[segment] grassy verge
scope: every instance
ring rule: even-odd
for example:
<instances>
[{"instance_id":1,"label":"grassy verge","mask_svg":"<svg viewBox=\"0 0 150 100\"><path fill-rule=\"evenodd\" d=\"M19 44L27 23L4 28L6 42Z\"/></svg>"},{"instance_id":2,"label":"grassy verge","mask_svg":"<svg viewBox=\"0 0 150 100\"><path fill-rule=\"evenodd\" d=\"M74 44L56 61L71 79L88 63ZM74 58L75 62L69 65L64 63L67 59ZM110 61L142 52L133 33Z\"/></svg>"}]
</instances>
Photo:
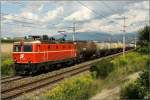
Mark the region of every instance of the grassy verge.
<instances>
[{"instance_id":1,"label":"grassy verge","mask_svg":"<svg viewBox=\"0 0 150 100\"><path fill-rule=\"evenodd\" d=\"M59 85L58 85L50 91L47 93L41 96L31 98L30 96L29 99L33 99L48 100L85 100L89 99L89 98L102 90L102 89L107 88L111 88L125 82L125 77L132 73L137 72L143 70L148 66L148 62L149 60L148 55L142 54L135 52L131 52L125 55L127 56L123 57L122 55L115 58L106 59L96 63L92 65L91 72L91 73L75 77L69 78L65 80Z\"/></svg>"},{"instance_id":2,"label":"grassy verge","mask_svg":"<svg viewBox=\"0 0 150 100\"><path fill-rule=\"evenodd\" d=\"M105 61L105 65L110 65L110 64L110 62L113 67L113 71L112 69L105 79L100 78L98 79L97 80L95 84L99 84L98 87L99 85L98 91L100 91L104 88L110 88L120 84L124 82L125 81L125 77L128 75L133 73L136 72L143 70L148 66L148 62L149 60L148 55L142 55L136 52L131 52L127 54L126 55L125 57L121 56L117 57L116 58L103 61L104 63ZM99 67L104 66L100 63L102 62L99 62L93 65L99 68L98 72L101 68ZM101 76L101 74L100 74L96 76ZM112 67L110 66L108 66L110 67Z\"/></svg>"},{"instance_id":3,"label":"grassy verge","mask_svg":"<svg viewBox=\"0 0 150 100\"><path fill-rule=\"evenodd\" d=\"M121 87L120 94L120 98L123 99L143 99L148 100L149 96L150 96L149 93L149 73L148 69L144 69L146 70L142 71L142 73L140 73L139 77L135 80L130 81L125 84Z\"/></svg>"},{"instance_id":4,"label":"grassy verge","mask_svg":"<svg viewBox=\"0 0 150 100\"><path fill-rule=\"evenodd\" d=\"M13 62L11 58L11 54L9 53L1 53L1 73L2 77L5 76L15 75L14 74L15 72L13 68Z\"/></svg>"},{"instance_id":5,"label":"grassy verge","mask_svg":"<svg viewBox=\"0 0 150 100\"><path fill-rule=\"evenodd\" d=\"M88 100L91 96L93 94L92 90L93 88L93 84L92 84L94 80L93 79L89 73L83 73L85 74L74 76L76 77L72 77L64 80L58 85L50 91L45 94L44 94L40 96L31 98L31 97L26 96L26 98L24 99L35 100L37 99L42 100Z\"/></svg>"}]
</instances>

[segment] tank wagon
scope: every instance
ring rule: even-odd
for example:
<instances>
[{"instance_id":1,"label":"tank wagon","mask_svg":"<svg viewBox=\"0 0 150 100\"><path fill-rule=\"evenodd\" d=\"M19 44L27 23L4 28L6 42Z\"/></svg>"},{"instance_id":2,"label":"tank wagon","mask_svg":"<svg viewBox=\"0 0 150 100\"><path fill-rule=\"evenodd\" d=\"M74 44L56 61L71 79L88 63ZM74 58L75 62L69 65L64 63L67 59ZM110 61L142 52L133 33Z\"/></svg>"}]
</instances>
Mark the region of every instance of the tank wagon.
<instances>
[{"instance_id":1,"label":"tank wagon","mask_svg":"<svg viewBox=\"0 0 150 100\"><path fill-rule=\"evenodd\" d=\"M70 41L57 42L52 41L48 42L49 41L33 40L29 40L31 41L26 41L14 42L13 47L13 59L15 66L16 74L22 75L23 74L32 74L37 72L40 71L48 70L52 68L55 69L56 65L61 64L63 65L72 64L93 58L104 56L122 51L122 44L120 43L101 43L90 41L78 41L74 42Z\"/></svg>"}]
</instances>

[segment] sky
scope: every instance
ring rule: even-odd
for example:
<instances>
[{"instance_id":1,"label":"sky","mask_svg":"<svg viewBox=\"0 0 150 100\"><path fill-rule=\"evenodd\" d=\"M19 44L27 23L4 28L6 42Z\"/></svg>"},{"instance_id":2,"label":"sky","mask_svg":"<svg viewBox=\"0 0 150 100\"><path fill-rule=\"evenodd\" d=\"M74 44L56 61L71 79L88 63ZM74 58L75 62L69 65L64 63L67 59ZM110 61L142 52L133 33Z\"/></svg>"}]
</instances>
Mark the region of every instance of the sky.
<instances>
[{"instance_id":1,"label":"sky","mask_svg":"<svg viewBox=\"0 0 150 100\"><path fill-rule=\"evenodd\" d=\"M123 0L93 1L43 1L45 0L37 1L13 1L9 0L11 1L1 1L1 36L4 37L19 37L27 35L41 35L46 34L50 36L60 35L61 34L57 31L65 31L67 35L68 34L73 32L72 28L75 22L76 32L84 33L86 36L86 32L91 32L91 34L95 32L98 33L104 33L117 34L121 33L121 30L123 30L123 23L124 23L123 19L124 15L126 18L125 23L127 27L126 28L126 32L130 33L135 32L141 28L148 24L149 12L149 1L147 0Z\"/></svg>"}]
</instances>

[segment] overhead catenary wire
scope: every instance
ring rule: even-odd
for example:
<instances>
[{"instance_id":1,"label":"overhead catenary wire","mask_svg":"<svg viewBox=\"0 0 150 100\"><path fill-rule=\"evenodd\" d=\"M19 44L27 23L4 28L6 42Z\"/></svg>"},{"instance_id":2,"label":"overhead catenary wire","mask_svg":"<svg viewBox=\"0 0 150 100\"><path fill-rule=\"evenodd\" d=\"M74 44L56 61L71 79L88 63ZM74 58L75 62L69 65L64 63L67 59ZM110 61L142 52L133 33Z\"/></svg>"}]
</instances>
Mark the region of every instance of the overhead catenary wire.
<instances>
[{"instance_id":1,"label":"overhead catenary wire","mask_svg":"<svg viewBox=\"0 0 150 100\"><path fill-rule=\"evenodd\" d=\"M120 23L118 23L113 20L111 20L102 14L99 13L92 9L91 9L86 5L79 1L77 1L77 2L88 9L95 14L105 19L110 21L111 22L118 24Z\"/></svg>"},{"instance_id":2,"label":"overhead catenary wire","mask_svg":"<svg viewBox=\"0 0 150 100\"><path fill-rule=\"evenodd\" d=\"M35 23L35 20L32 19L26 18L22 16L18 16L18 15L12 15L14 18L13 19L9 19L9 18L4 17L4 15L10 15L6 13L3 13L3 12L1 14L2 17L1 17L1 20L5 20L6 19L6 20L9 20L15 23L19 23L22 24L22 26L25 26L25 27L39 28L39 29L43 29L43 28L41 28L41 25L43 25L42 23L37 23L37 22ZM16 18L25 19L25 21L19 20ZM49 28L53 28L53 29L58 27L54 27L54 26L53 27L49 27ZM51 25L55 25L55 24L51 24ZM30 21L27 21L27 20L30 20ZM11 24L9 24L10 26ZM7 23L9 23L7 22ZM56 24L56 25L58 25ZM2 15L3 14L3 15ZM5 23L6 24L6 23Z\"/></svg>"},{"instance_id":3,"label":"overhead catenary wire","mask_svg":"<svg viewBox=\"0 0 150 100\"><path fill-rule=\"evenodd\" d=\"M28 19L28 23L30 21L35 21L35 20L21 16L17 15L10 15L12 16L18 18L25 19L27 23L27 21ZM4 16L5 15L9 15L9 14L1 12L3 13L0 13L4 15L3 16L1 15L3 18ZM38 25L37 24L41 25L42 23L41 24L37 23L30 22L30 23L34 24ZM8 19L7 17L6 19ZM19 21L18 19L17 21Z\"/></svg>"},{"instance_id":4,"label":"overhead catenary wire","mask_svg":"<svg viewBox=\"0 0 150 100\"><path fill-rule=\"evenodd\" d=\"M105 7L109 8L112 12L117 13L120 11L116 10L112 9L112 7L104 2L102 1L101 1Z\"/></svg>"}]
</instances>

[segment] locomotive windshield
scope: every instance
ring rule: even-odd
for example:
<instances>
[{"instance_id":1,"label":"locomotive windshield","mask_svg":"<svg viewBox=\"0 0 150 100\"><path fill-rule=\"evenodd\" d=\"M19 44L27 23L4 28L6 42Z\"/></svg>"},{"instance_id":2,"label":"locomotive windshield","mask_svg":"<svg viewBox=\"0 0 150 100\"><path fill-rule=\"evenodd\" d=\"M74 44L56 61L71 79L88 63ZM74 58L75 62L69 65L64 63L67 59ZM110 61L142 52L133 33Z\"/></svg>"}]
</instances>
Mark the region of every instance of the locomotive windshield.
<instances>
[{"instance_id":1,"label":"locomotive windshield","mask_svg":"<svg viewBox=\"0 0 150 100\"><path fill-rule=\"evenodd\" d=\"M24 45L24 52L32 52L32 45Z\"/></svg>"},{"instance_id":2,"label":"locomotive windshield","mask_svg":"<svg viewBox=\"0 0 150 100\"><path fill-rule=\"evenodd\" d=\"M17 52L21 52L21 46L19 45L15 45L14 48L14 50L12 51Z\"/></svg>"},{"instance_id":3,"label":"locomotive windshield","mask_svg":"<svg viewBox=\"0 0 150 100\"><path fill-rule=\"evenodd\" d=\"M32 52L32 45L22 45L24 46L19 45L15 45L14 48L14 50L12 51L17 52Z\"/></svg>"}]
</instances>

